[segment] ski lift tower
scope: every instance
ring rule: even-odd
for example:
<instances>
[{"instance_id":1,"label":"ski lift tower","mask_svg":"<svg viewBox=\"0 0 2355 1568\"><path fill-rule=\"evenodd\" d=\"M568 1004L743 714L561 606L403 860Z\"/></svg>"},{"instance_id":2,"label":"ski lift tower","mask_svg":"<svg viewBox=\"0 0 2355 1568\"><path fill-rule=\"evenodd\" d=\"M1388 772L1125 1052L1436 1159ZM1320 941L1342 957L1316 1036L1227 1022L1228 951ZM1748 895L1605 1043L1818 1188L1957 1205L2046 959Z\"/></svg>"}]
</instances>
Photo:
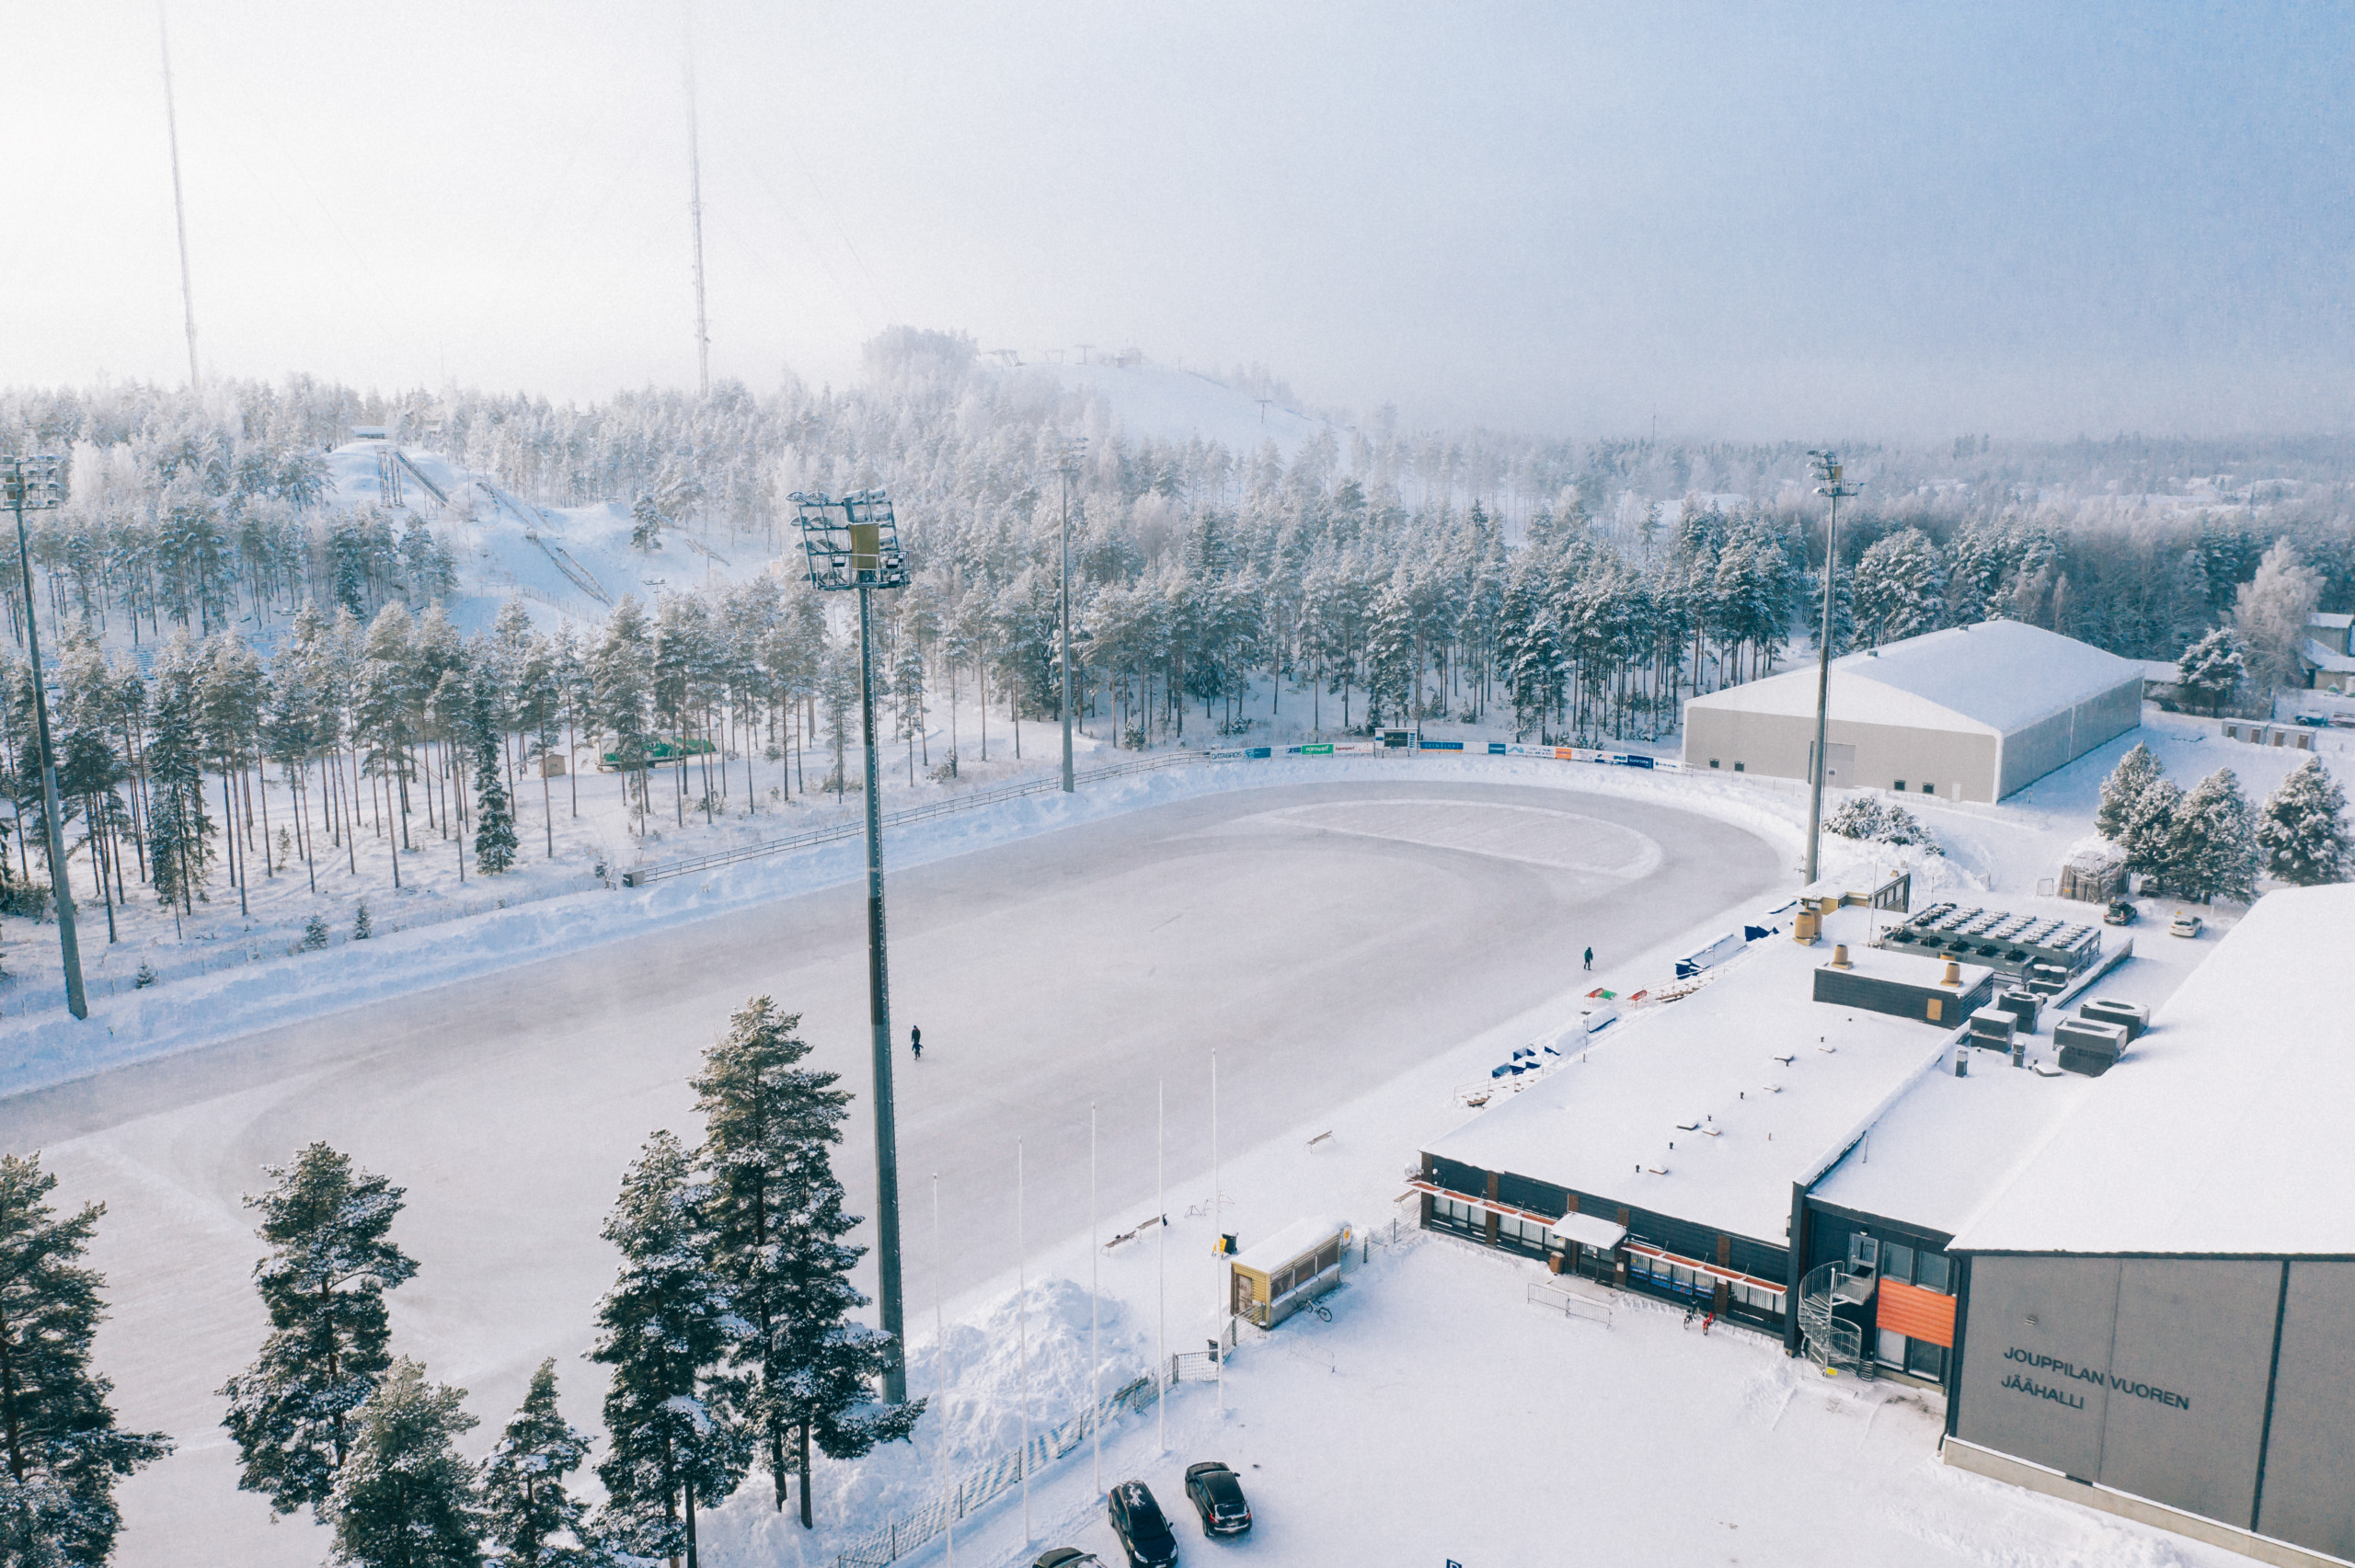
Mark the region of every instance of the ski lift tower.
<instances>
[{"instance_id":1,"label":"ski lift tower","mask_svg":"<svg viewBox=\"0 0 2355 1568\"><path fill-rule=\"evenodd\" d=\"M0 459L0 498L15 513L28 646L40 752L40 774L50 877L58 926L68 1009L74 1019L86 1019L87 1013L63 831L56 764L38 634L38 603L30 565L24 511L54 509L63 503L63 460L52 454Z\"/></svg>"},{"instance_id":2,"label":"ski lift tower","mask_svg":"<svg viewBox=\"0 0 2355 1568\"><path fill-rule=\"evenodd\" d=\"M862 789L865 811L877 1194L879 1294L881 1329L892 1338L891 1358L884 1374L884 1400L896 1405L906 1400L902 1255L884 906L871 632L871 594L905 588L909 579L888 492L870 488L835 499L821 494L792 493L810 583L821 591L857 591L859 613L860 692L865 772Z\"/></svg>"}]
</instances>

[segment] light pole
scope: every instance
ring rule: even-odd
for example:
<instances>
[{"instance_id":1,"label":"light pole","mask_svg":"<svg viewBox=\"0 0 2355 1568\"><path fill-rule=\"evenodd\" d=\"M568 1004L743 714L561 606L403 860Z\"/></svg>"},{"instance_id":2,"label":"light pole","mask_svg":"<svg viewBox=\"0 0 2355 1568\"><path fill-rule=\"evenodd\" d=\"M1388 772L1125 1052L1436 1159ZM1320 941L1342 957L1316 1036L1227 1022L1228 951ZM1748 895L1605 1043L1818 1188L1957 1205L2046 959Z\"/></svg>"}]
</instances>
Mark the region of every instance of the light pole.
<instances>
[{"instance_id":1,"label":"light pole","mask_svg":"<svg viewBox=\"0 0 2355 1568\"><path fill-rule=\"evenodd\" d=\"M86 1018L87 1013L63 843L55 761L38 637L38 614L24 512L56 509L63 503L62 460L52 454L0 460L0 484L15 514L37 726L50 876L57 916L68 1010L76 1020Z\"/></svg>"},{"instance_id":2,"label":"light pole","mask_svg":"<svg viewBox=\"0 0 2355 1568\"><path fill-rule=\"evenodd\" d=\"M859 611L860 692L864 747L868 944L876 1155L879 1292L881 1329L893 1340L882 1391L888 1404L906 1400L902 1255L879 794L879 786L873 686L870 599L873 591L902 589L909 581L890 502L884 489L848 493L838 501L821 494L793 493L810 580L821 591L857 590Z\"/></svg>"},{"instance_id":3,"label":"light pole","mask_svg":"<svg viewBox=\"0 0 2355 1568\"><path fill-rule=\"evenodd\" d=\"M1828 708L1828 678L1832 635L1836 563L1837 500L1859 493L1843 483L1843 467L1835 452L1818 451L1809 453L1815 461L1815 476L1821 481L1815 492L1830 499L1819 658L1818 720L1811 771L1811 786L1805 880L1810 886L1818 879L1822 797L1827 767Z\"/></svg>"},{"instance_id":4,"label":"light pole","mask_svg":"<svg viewBox=\"0 0 2355 1568\"><path fill-rule=\"evenodd\" d=\"M1085 437L1070 437L1063 441L1058 452L1058 469L1062 483L1061 565L1061 637L1063 756L1061 787L1065 794L1074 791L1073 697L1071 629L1071 587L1069 549L1070 492L1087 442Z\"/></svg>"}]
</instances>

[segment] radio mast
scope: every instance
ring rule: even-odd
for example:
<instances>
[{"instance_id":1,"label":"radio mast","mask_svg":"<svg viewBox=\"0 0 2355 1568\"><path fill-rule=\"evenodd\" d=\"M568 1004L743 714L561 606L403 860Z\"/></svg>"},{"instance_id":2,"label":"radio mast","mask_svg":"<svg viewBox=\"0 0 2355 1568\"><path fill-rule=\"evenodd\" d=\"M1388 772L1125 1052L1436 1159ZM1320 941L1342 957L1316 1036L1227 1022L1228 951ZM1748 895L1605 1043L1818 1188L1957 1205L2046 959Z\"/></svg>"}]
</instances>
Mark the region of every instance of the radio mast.
<instances>
[{"instance_id":1,"label":"radio mast","mask_svg":"<svg viewBox=\"0 0 2355 1568\"><path fill-rule=\"evenodd\" d=\"M197 330L193 316L192 292L177 135L175 96L163 0L158 0L157 6L177 231L189 359L190 388L192 393L199 389L200 378L197 350Z\"/></svg>"}]
</instances>

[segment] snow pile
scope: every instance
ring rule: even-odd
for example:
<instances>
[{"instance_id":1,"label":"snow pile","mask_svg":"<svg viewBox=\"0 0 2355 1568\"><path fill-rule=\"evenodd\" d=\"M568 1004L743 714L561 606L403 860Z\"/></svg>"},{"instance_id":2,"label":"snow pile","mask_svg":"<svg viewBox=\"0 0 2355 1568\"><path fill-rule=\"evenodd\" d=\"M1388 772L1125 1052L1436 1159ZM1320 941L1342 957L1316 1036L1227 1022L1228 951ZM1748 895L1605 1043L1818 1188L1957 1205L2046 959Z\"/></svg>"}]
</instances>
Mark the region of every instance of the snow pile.
<instances>
[{"instance_id":1,"label":"snow pile","mask_svg":"<svg viewBox=\"0 0 2355 1568\"><path fill-rule=\"evenodd\" d=\"M1101 1361L1090 1378L1090 1293L1068 1278L1034 1279L1019 1297L1010 1289L986 1304L978 1315L948 1323L945 1343L931 1334L929 1318L911 1326L910 1393L929 1402L912 1442L890 1444L855 1464L816 1460L816 1531L804 1531L798 1520L798 1495L782 1515L775 1509L773 1487L766 1474L752 1474L732 1497L702 1522L701 1552L712 1568L768 1568L776 1564L833 1564L837 1553L894 1516L905 1516L971 1471L1021 1447L1026 1383L1032 1435L1042 1433L1151 1369L1151 1345L1120 1299L1097 1298ZM1084 1454L1062 1462L1086 1468Z\"/></svg>"}]
</instances>

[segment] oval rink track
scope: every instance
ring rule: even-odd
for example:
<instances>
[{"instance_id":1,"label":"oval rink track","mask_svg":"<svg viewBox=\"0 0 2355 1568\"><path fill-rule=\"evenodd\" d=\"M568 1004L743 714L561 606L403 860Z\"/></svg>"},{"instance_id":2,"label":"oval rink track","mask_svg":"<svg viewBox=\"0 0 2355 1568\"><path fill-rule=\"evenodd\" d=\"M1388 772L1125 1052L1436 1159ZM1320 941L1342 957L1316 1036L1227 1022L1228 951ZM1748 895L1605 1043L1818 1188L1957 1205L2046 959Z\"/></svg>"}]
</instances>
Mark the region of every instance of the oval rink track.
<instances>
[{"instance_id":1,"label":"oval rink track","mask_svg":"<svg viewBox=\"0 0 2355 1568\"><path fill-rule=\"evenodd\" d=\"M1514 784L1388 782L1276 785L1182 800L892 874L889 892L903 1199L929 1223L928 1173L940 1173L951 1290L1004 1272L1015 1138L1026 1139L1029 1235L1051 1240L1086 1225L1088 1104L1100 1105L1103 1203L1108 1216L1151 1199L1155 1082L1167 1082L1171 1180L1207 1167L1207 1053L1218 1048L1224 1148L1238 1152L1569 988L1589 943L1603 964L1659 943L1785 876L1770 846L1736 827L1648 803ZM734 1006L763 991L804 1016L804 1035L858 1096L837 1164L857 1214L872 1211L863 887L854 884L599 946L0 1103L0 1147L43 1150L63 1205L106 1201L92 1260L109 1275L112 1314L98 1346L128 1425L171 1432L181 1451L124 1486L120 1564L185 1563L193 1542L231 1544L246 1562L316 1562L327 1538L239 1492L214 1391L252 1356L268 1328L249 1275L260 1249L238 1198L302 1143L324 1139L408 1189L396 1235L421 1267L392 1298L396 1350L421 1356L496 1432L542 1356L558 1356L579 1421L593 1310L614 1265L598 1232L625 1165L656 1127L695 1135L688 1076ZM908 1059L909 1024L924 1029L924 1061Z\"/></svg>"}]
</instances>

